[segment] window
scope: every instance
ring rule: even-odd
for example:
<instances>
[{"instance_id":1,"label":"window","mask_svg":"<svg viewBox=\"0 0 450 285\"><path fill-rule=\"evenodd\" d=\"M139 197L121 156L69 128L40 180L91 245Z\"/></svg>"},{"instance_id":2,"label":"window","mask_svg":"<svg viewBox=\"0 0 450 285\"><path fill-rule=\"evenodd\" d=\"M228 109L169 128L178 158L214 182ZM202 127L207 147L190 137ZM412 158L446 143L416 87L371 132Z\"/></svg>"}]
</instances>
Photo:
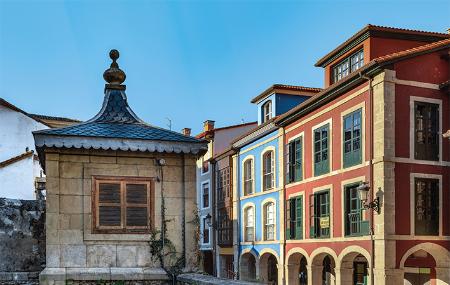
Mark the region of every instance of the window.
<instances>
[{"instance_id":1,"label":"window","mask_svg":"<svg viewBox=\"0 0 450 285\"><path fill-rule=\"evenodd\" d=\"M352 236L356 235L369 234L369 226L368 221L363 221L361 204L362 205L361 201L358 196L357 189L359 183L350 185L344 187L344 211L345 231L345 235Z\"/></svg>"},{"instance_id":2,"label":"window","mask_svg":"<svg viewBox=\"0 0 450 285\"><path fill-rule=\"evenodd\" d=\"M361 128L361 115L362 111L360 109L347 115L343 119L343 166L348 167L356 165L362 163Z\"/></svg>"},{"instance_id":3,"label":"window","mask_svg":"<svg viewBox=\"0 0 450 285\"><path fill-rule=\"evenodd\" d=\"M286 232L287 239L294 239L298 240L303 238L303 196L299 196L288 200L287 205L287 216L288 220L287 225L287 234Z\"/></svg>"},{"instance_id":4,"label":"window","mask_svg":"<svg viewBox=\"0 0 450 285\"><path fill-rule=\"evenodd\" d=\"M207 182L202 184L202 208L208 208L209 206L209 183Z\"/></svg>"},{"instance_id":5,"label":"window","mask_svg":"<svg viewBox=\"0 0 450 285\"><path fill-rule=\"evenodd\" d=\"M264 232L265 234L264 239L269 241L275 239L275 204L272 202L270 202L264 205Z\"/></svg>"},{"instance_id":6,"label":"window","mask_svg":"<svg viewBox=\"0 0 450 285\"><path fill-rule=\"evenodd\" d=\"M253 159L249 159L244 162L244 170L243 168L244 174L244 195L250 195L254 193L253 184Z\"/></svg>"},{"instance_id":7,"label":"window","mask_svg":"<svg viewBox=\"0 0 450 285\"><path fill-rule=\"evenodd\" d=\"M362 49L348 57L343 60L339 63L333 67L333 82L336 82L347 76L350 73L355 71L360 68L364 65L364 54Z\"/></svg>"},{"instance_id":8,"label":"window","mask_svg":"<svg viewBox=\"0 0 450 285\"><path fill-rule=\"evenodd\" d=\"M153 181L149 179L130 178L122 177L94 177L93 205L93 224L95 233L147 233L150 231L152 224Z\"/></svg>"},{"instance_id":9,"label":"window","mask_svg":"<svg viewBox=\"0 0 450 285\"><path fill-rule=\"evenodd\" d=\"M209 161L203 161L202 164L202 174L205 174L209 172Z\"/></svg>"},{"instance_id":10,"label":"window","mask_svg":"<svg viewBox=\"0 0 450 285\"><path fill-rule=\"evenodd\" d=\"M231 207L228 207L219 209L218 210L217 230L218 234L218 244L221 245L231 245L232 243L232 222L230 218L231 211Z\"/></svg>"},{"instance_id":11,"label":"window","mask_svg":"<svg viewBox=\"0 0 450 285\"><path fill-rule=\"evenodd\" d=\"M274 151L268 151L263 154L263 191L266 191L274 188Z\"/></svg>"},{"instance_id":12,"label":"window","mask_svg":"<svg viewBox=\"0 0 450 285\"><path fill-rule=\"evenodd\" d=\"M203 244L208 244L209 242L210 237L208 236L210 236L209 231L209 227L207 221L208 219L207 218L203 218Z\"/></svg>"},{"instance_id":13,"label":"window","mask_svg":"<svg viewBox=\"0 0 450 285\"><path fill-rule=\"evenodd\" d=\"M302 153L303 149L302 142L302 137L290 141L287 147L287 165L286 172L287 180L289 183L293 182L297 182L302 180L303 169L302 168Z\"/></svg>"},{"instance_id":14,"label":"window","mask_svg":"<svg viewBox=\"0 0 450 285\"><path fill-rule=\"evenodd\" d=\"M330 235L330 194L329 189L325 191L321 191L311 195L310 198L310 234L311 237L322 238L328 238Z\"/></svg>"},{"instance_id":15,"label":"window","mask_svg":"<svg viewBox=\"0 0 450 285\"><path fill-rule=\"evenodd\" d=\"M439 235L439 179L415 178L415 192L414 203L415 207L414 211L415 219L415 235Z\"/></svg>"},{"instance_id":16,"label":"window","mask_svg":"<svg viewBox=\"0 0 450 285\"><path fill-rule=\"evenodd\" d=\"M265 102L262 106L262 123L264 123L268 121L272 118L272 101L268 100L270 101Z\"/></svg>"},{"instance_id":17,"label":"window","mask_svg":"<svg viewBox=\"0 0 450 285\"><path fill-rule=\"evenodd\" d=\"M414 140L415 144L415 159L425 160L429 160L438 161L439 159L439 105L430 103L420 102L415 102L415 111L414 115L415 119L415 136Z\"/></svg>"},{"instance_id":18,"label":"window","mask_svg":"<svg viewBox=\"0 0 450 285\"><path fill-rule=\"evenodd\" d=\"M223 203L227 199L231 197L230 188L230 167L226 167L217 171L217 184L216 182L218 196L217 198L219 203Z\"/></svg>"},{"instance_id":19,"label":"window","mask_svg":"<svg viewBox=\"0 0 450 285\"><path fill-rule=\"evenodd\" d=\"M254 212L253 207L247 207L244 212L245 217L244 218L244 227L245 225L244 234L244 239L246 242L250 241L254 241Z\"/></svg>"},{"instance_id":20,"label":"window","mask_svg":"<svg viewBox=\"0 0 450 285\"><path fill-rule=\"evenodd\" d=\"M329 172L329 124L326 125L314 130L314 176L318 176Z\"/></svg>"}]
</instances>

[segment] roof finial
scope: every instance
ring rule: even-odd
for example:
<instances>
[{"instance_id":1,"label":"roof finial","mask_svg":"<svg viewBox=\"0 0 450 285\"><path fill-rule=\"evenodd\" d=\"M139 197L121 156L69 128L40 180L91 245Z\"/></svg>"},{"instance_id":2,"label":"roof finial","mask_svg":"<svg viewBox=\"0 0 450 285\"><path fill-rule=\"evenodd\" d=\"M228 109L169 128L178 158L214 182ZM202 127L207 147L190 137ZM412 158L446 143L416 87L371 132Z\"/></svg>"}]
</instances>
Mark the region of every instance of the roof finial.
<instances>
[{"instance_id":1,"label":"roof finial","mask_svg":"<svg viewBox=\"0 0 450 285\"><path fill-rule=\"evenodd\" d=\"M109 55L112 60L112 62L109 69L105 70L103 76L106 82L108 82L105 87L111 89L125 89L125 85L120 85L125 81L126 77L125 73L120 69L116 61L119 57L119 51L115 49L112 49L109 53Z\"/></svg>"}]
</instances>

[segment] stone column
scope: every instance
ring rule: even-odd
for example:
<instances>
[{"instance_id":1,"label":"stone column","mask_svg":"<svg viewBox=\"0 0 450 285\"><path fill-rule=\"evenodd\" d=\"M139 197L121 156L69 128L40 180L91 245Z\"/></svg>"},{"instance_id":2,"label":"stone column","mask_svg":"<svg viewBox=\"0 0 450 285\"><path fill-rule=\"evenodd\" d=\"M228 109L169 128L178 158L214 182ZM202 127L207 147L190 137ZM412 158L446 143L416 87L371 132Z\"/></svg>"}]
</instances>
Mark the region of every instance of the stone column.
<instances>
[{"instance_id":1,"label":"stone column","mask_svg":"<svg viewBox=\"0 0 450 285\"><path fill-rule=\"evenodd\" d=\"M343 285L353 285L353 268L335 268L336 280L336 284Z\"/></svg>"},{"instance_id":2,"label":"stone column","mask_svg":"<svg viewBox=\"0 0 450 285\"><path fill-rule=\"evenodd\" d=\"M396 245L395 240L388 239L389 236L395 235L395 196L395 163L393 159L395 155L395 71L385 69L384 72L374 77L372 84L373 90L373 130L374 128L373 136L373 185L371 185L372 199L379 197L381 205L381 209L380 214L374 213L374 232L375 246L373 256L375 259L374 272L374 278L375 284L380 285L401 284L404 282L399 280L395 272L396 264Z\"/></svg>"},{"instance_id":3,"label":"stone column","mask_svg":"<svg viewBox=\"0 0 450 285\"><path fill-rule=\"evenodd\" d=\"M297 264L288 264L284 267L286 268L285 273L286 284L293 285L298 285L299 283L299 275L298 277L299 271L299 265Z\"/></svg>"},{"instance_id":4,"label":"stone column","mask_svg":"<svg viewBox=\"0 0 450 285\"><path fill-rule=\"evenodd\" d=\"M307 266L308 272L308 285L314 285L321 284L322 278L322 276L323 266L319 266L314 265L310 266Z\"/></svg>"}]
</instances>

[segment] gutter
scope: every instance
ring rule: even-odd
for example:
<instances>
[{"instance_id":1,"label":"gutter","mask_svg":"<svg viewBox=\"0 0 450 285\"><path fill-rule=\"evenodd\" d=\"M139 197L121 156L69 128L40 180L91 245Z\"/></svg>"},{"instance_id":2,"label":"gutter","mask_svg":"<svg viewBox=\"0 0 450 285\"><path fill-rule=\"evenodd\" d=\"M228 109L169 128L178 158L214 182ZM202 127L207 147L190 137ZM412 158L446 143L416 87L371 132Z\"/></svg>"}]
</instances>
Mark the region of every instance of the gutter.
<instances>
[{"instance_id":1,"label":"gutter","mask_svg":"<svg viewBox=\"0 0 450 285\"><path fill-rule=\"evenodd\" d=\"M373 78L360 74L360 77L368 80L369 84L369 102L370 118L369 131L370 135L369 154L370 163L369 164L369 185L371 185L371 199L373 202L374 186L373 188L374 183L373 174L374 170L373 169L373 160L374 130L373 123L374 125L374 119L373 96L373 88L372 84L373 82ZM375 253L374 226L373 227L374 222L374 211L372 210L369 217L370 221L370 229L371 251L370 271L371 273L370 279L370 284L374 285L374 269L375 261L374 263Z\"/></svg>"}]
</instances>

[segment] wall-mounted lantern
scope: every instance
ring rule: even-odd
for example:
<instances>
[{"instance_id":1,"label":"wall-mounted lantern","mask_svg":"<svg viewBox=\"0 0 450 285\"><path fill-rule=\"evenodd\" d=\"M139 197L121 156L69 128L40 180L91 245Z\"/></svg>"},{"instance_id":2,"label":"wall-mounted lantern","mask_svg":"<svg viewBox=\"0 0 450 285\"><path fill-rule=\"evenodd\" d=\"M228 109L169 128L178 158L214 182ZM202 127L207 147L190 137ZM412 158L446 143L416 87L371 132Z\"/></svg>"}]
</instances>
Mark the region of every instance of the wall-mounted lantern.
<instances>
[{"instance_id":1,"label":"wall-mounted lantern","mask_svg":"<svg viewBox=\"0 0 450 285\"><path fill-rule=\"evenodd\" d=\"M357 187L358 195L364 209L372 209L378 213L379 215L380 213L380 204L379 197L376 197L374 200L370 201L369 200L370 187L369 183L365 182L363 182Z\"/></svg>"}]
</instances>

